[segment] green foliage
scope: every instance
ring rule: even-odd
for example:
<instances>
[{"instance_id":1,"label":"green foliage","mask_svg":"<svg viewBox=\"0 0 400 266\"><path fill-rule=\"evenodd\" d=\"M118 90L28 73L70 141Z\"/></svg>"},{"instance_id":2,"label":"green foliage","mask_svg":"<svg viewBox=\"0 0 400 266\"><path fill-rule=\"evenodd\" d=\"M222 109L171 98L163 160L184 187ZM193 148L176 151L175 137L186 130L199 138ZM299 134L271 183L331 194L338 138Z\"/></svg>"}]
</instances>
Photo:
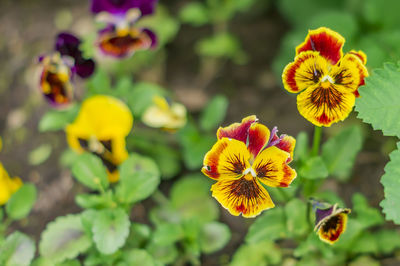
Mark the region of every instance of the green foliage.
<instances>
[{"instance_id":1,"label":"green foliage","mask_svg":"<svg viewBox=\"0 0 400 266\"><path fill-rule=\"evenodd\" d=\"M83 208L88 209L92 208L99 209L105 208L112 207L116 204L113 200L113 195L112 191L108 190L103 194L100 195L96 194L79 194L75 196L75 200L78 205Z\"/></svg>"},{"instance_id":2,"label":"green foliage","mask_svg":"<svg viewBox=\"0 0 400 266\"><path fill-rule=\"evenodd\" d=\"M49 144L43 144L38 147L30 152L28 156L28 158L29 164L33 165L37 165L41 164L47 160L50 156L52 152L52 146Z\"/></svg>"},{"instance_id":3,"label":"green foliage","mask_svg":"<svg viewBox=\"0 0 400 266\"><path fill-rule=\"evenodd\" d=\"M380 204L383 209L383 211L386 215L386 220L393 220L396 224L400 224L400 193L399 195L400 181L399 177L400 171L400 141L397 145L397 149L390 154L390 160L388 164L384 167L385 173L381 178L381 182L384 188L385 198Z\"/></svg>"},{"instance_id":4,"label":"green foliage","mask_svg":"<svg viewBox=\"0 0 400 266\"><path fill-rule=\"evenodd\" d=\"M116 188L116 195L119 201L123 203L132 203L140 201L146 198L152 194L158 186L160 181L160 173L157 166L154 161L149 158L141 156L137 154L131 154L129 158L122 163L120 167L120 179Z\"/></svg>"},{"instance_id":5,"label":"green foliage","mask_svg":"<svg viewBox=\"0 0 400 266\"><path fill-rule=\"evenodd\" d=\"M230 265L234 266L251 265L258 265L262 266L271 265L280 265L282 258L282 253L280 249L273 242L268 239L264 239L259 242L246 244L241 246L235 254Z\"/></svg>"},{"instance_id":6,"label":"green foliage","mask_svg":"<svg viewBox=\"0 0 400 266\"><path fill-rule=\"evenodd\" d=\"M247 243L257 243L262 241L266 239L273 241L281 238L285 238L288 234L286 226L286 220L284 208L276 207L267 211L266 211L260 215L250 227L245 239Z\"/></svg>"},{"instance_id":7,"label":"green foliage","mask_svg":"<svg viewBox=\"0 0 400 266\"><path fill-rule=\"evenodd\" d=\"M86 235L81 222L81 215L69 215L59 217L54 221L48 224L44 232L43 231L39 245L39 249L40 255L46 258L54 264L62 262L68 259L72 259L76 257L81 253L87 251L92 244L91 239Z\"/></svg>"},{"instance_id":8,"label":"green foliage","mask_svg":"<svg viewBox=\"0 0 400 266\"><path fill-rule=\"evenodd\" d=\"M219 250L225 246L229 241L231 237L231 233L229 228L227 225L217 222L211 222L204 225L200 233L200 244L201 248L204 253L212 253Z\"/></svg>"},{"instance_id":9,"label":"green foliage","mask_svg":"<svg viewBox=\"0 0 400 266\"><path fill-rule=\"evenodd\" d=\"M32 259L33 259L35 251L35 245L34 241L24 234L20 232L16 231L10 235L6 238L5 242L0 245L0 264L6 266L26 266L30 265Z\"/></svg>"},{"instance_id":10,"label":"green foliage","mask_svg":"<svg viewBox=\"0 0 400 266\"><path fill-rule=\"evenodd\" d=\"M307 160L305 162L302 166L299 171L299 176L300 176L307 179L322 179L327 177L329 173L326 165L323 159L319 156L315 156L315 157L310 158Z\"/></svg>"},{"instance_id":11,"label":"green foliage","mask_svg":"<svg viewBox=\"0 0 400 266\"><path fill-rule=\"evenodd\" d=\"M228 105L228 100L225 96L221 95L217 95L210 101L202 112L200 119L200 126L203 130L208 131L215 129L222 123L227 111Z\"/></svg>"},{"instance_id":12,"label":"green foliage","mask_svg":"<svg viewBox=\"0 0 400 266\"><path fill-rule=\"evenodd\" d=\"M156 245L165 246L171 245L180 240L184 237L184 232L182 226L179 224L167 223L163 223L165 224L160 224L156 229L152 237L152 240Z\"/></svg>"},{"instance_id":13,"label":"green foliage","mask_svg":"<svg viewBox=\"0 0 400 266\"><path fill-rule=\"evenodd\" d=\"M37 196L37 192L36 187L32 184L24 184L20 189L13 194L9 200L6 205L6 210L8 217L14 220L18 220L27 217L31 210L36 200Z\"/></svg>"},{"instance_id":14,"label":"green foliage","mask_svg":"<svg viewBox=\"0 0 400 266\"><path fill-rule=\"evenodd\" d=\"M242 51L241 45L238 39L234 36L228 33L219 33L211 37L206 38L197 43L196 48L196 52L201 56L216 58L221 58L230 59L239 64L244 64L247 60L247 56L243 50Z\"/></svg>"},{"instance_id":15,"label":"green foliage","mask_svg":"<svg viewBox=\"0 0 400 266\"><path fill-rule=\"evenodd\" d=\"M72 173L77 180L86 186L94 190L102 190L106 189L109 185L106 169L99 158L89 153L82 153L79 157L74 163L72 167Z\"/></svg>"},{"instance_id":16,"label":"green foliage","mask_svg":"<svg viewBox=\"0 0 400 266\"><path fill-rule=\"evenodd\" d=\"M111 254L117 251L121 247L123 246L129 234L130 224L129 218L125 211L121 209L118 208L114 209L106 209L97 211L92 224L93 241L95 242L97 248L101 253L106 254Z\"/></svg>"},{"instance_id":17,"label":"green foliage","mask_svg":"<svg viewBox=\"0 0 400 266\"><path fill-rule=\"evenodd\" d=\"M193 2L185 5L180 11L180 18L183 23L187 23L192 25L195 26L201 26L208 23L209 21L209 16L208 11L205 5L201 3L197 2Z\"/></svg>"},{"instance_id":18,"label":"green foliage","mask_svg":"<svg viewBox=\"0 0 400 266\"><path fill-rule=\"evenodd\" d=\"M131 88L130 94L128 96L128 104L134 116L140 117L149 106L153 104L153 100L154 96L160 95L164 95L166 94L164 89L157 85L150 83L143 82L139 82L134 84Z\"/></svg>"},{"instance_id":19,"label":"green foliage","mask_svg":"<svg viewBox=\"0 0 400 266\"><path fill-rule=\"evenodd\" d=\"M123 261L115 265L119 266L152 266L156 265L156 263L153 258L146 250L138 249L133 249L123 253L122 258Z\"/></svg>"},{"instance_id":20,"label":"green foliage","mask_svg":"<svg viewBox=\"0 0 400 266\"><path fill-rule=\"evenodd\" d=\"M400 111L400 104L393 99L400 99L400 90L397 88L400 81L400 76L399 65L389 64L385 64L383 68L375 70L371 76L366 79L366 85L359 88L359 92L361 96L356 103L356 110L359 114L358 115L365 123L370 123L375 130L382 130L383 134L389 136L395 136L400 137L400 123L398 123L398 115Z\"/></svg>"},{"instance_id":21,"label":"green foliage","mask_svg":"<svg viewBox=\"0 0 400 266\"><path fill-rule=\"evenodd\" d=\"M308 224L307 215L307 206L304 202L299 199L295 198L290 201L286 205L284 210L286 215L286 226L288 234L294 237L303 236L307 234L310 229Z\"/></svg>"},{"instance_id":22,"label":"green foliage","mask_svg":"<svg viewBox=\"0 0 400 266\"><path fill-rule=\"evenodd\" d=\"M308 157L309 150L308 146L309 146L308 136L306 132L303 131L299 133L296 138L296 143L294 153L294 159L295 161L304 160Z\"/></svg>"},{"instance_id":23,"label":"green foliage","mask_svg":"<svg viewBox=\"0 0 400 266\"><path fill-rule=\"evenodd\" d=\"M337 178L341 181L345 181L350 177L356 156L361 149L363 140L361 129L357 126L352 126L342 130L339 134L329 139L322 147L322 157L327 167L329 174Z\"/></svg>"},{"instance_id":24,"label":"green foliage","mask_svg":"<svg viewBox=\"0 0 400 266\"><path fill-rule=\"evenodd\" d=\"M69 109L61 110L51 110L45 113L41 119L38 126L40 132L53 131L61 130L65 128L68 124L73 122L73 121L77 115L79 110L79 105L75 104L74 104L67 108Z\"/></svg>"},{"instance_id":25,"label":"green foliage","mask_svg":"<svg viewBox=\"0 0 400 266\"><path fill-rule=\"evenodd\" d=\"M97 68L94 74L88 80L87 84L88 92L88 96L99 94L111 95L111 80L109 76L106 72L105 70L99 69Z\"/></svg>"}]
</instances>

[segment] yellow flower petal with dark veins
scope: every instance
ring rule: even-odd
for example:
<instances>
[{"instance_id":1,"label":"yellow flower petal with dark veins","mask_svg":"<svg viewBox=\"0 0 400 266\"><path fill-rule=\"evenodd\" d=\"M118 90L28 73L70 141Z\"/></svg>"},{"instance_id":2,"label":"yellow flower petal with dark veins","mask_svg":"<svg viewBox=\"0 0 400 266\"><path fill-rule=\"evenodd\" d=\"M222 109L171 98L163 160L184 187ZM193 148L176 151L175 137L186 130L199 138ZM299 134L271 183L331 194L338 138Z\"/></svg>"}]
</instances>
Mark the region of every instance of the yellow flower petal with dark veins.
<instances>
[{"instance_id":1,"label":"yellow flower petal with dark veins","mask_svg":"<svg viewBox=\"0 0 400 266\"><path fill-rule=\"evenodd\" d=\"M349 115L355 103L355 96L352 92L348 92L344 90L339 86L334 85L328 82L308 88L297 96L297 101L298 109L301 115L316 126L329 126L333 123L343 120Z\"/></svg>"},{"instance_id":2,"label":"yellow flower petal with dark veins","mask_svg":"<svg viewBox=\"0 0 400 266\"><path fill-rule=\"evenodd\" d=\"M290 154L274 146L273 146L266 149L259 154L253 164L253 168L256 173L258 180L267 185L271 187L288 187L294 178L296 178L296 171L287 165L287 161L290 157Z\"/></svg>"},{"instance_id":3,"label":"yellow flower petal with dark veins","mask_svg":"<svg viewBox=\"0 0 400 266\"><path fill-rule=\"evenodd\" d=\"M290 92L294 93L299 92L312 86L318 83L321 77L325 76L329 72L330 64L324 57L320 56L318 52L312 51L301 52L297 57L296 55L295 61L291 63L286 66L283 72L282 77L284 88Z\"/></svg>"},{"instance_id":4,"label":"yellow flower petal with dark veins","mask_svg":"<svg viewBox=\"0 0 400 266\"><path fill-rule=\"evenodd\" d=\"M228 179L241 177L243 175L243 171L250 167L249 160L251 156L246 146L243 142L233 139L223 138L219 140L205 156L203 164L202 172L207 176L211 178L216 180L221 179Z\"/></svg>"},{"instance_id":5,"label":"yellow flower petal with dark veins","mask_svg":"<svg viewBox=\"0 0 400 266\"><path fill-rule=\"evenodd\" d=\"M333 216L328 219L320 226L318 230L319 239L329 244L334 244L339 238L342 233L346 230L347 220L347 216L348 212L342 212L344 213L339 213Z\"/></svg>"},{"instance_id":6,"label":"yellow flower petal with dark veins","mask_svg":"<svg viewBox=\"0 0 400 266\"><path fill-rule=\"evenodd\" d=\"M225 208L233 215L237 216L240 214L248 218L256 216L266 209L272 208L275 206L268 193L263 186L258 183L258 181L249 174L237 179L221 179L211 187L212 196L218 200L224 208Z\"/></svg>"}]
</instances>

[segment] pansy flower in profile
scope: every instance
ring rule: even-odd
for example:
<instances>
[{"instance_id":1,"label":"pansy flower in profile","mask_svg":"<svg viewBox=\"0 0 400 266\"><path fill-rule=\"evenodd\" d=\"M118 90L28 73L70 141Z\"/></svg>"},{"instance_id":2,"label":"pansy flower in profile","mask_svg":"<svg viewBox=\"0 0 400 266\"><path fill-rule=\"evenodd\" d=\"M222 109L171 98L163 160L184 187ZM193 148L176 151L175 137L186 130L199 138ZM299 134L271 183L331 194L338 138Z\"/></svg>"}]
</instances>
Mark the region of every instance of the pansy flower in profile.
<instances>
[{"instance_id":1,"label":"pansy flower in profile","mask_svg":"<svg viewBox=\"0 0 400 266\"><path fill-rule=\"evenodd\" d=\"M260 214L264 210L275 207L268 193L262 184L272 187L288 187L296 176L296 171L287 164L292 160L295 143L295 138L286 135L278 136L276 127L271 131L265 126L258 123L258 119L253 115L243 119L241 123L235 123L227 127L219 128L217 132L218 141L205 156L202 171L205 175L217 181L211 188L212 196L218 200L222 206L228 210L232 215L247 217L254 217Z\"/></svg>"},{"instance_id":2,"label":"pansy flower in profile","mask_svg":"<svg viewBox=\"0 0 400 266\"><path fill-rule=\"evenodd\" d=\"M145 50L156 47L157 41L156 36L150 29L138 27L135 24L141 17L152 14L154 11L157 0L92 0L91 5L91 9L92 13L96 14L96 20L107 24L104 28L100 30L96 43L102 53L117 58L129 57L139 50Z\"/></svg>"},{"instance_id":3,"label":"pansy flower in profile","mask_svg":"<svg viewBox=\"0 0 400 266\"><path fill-rule=\"evenodd\" d=\"M173 132L182 127L186 124L186 110L185 106L179 103L173 102L168 98L155 95L153 99L153 104L148 107L145 111L142 116L142 120L144 124L151 127L158 128Z\"/></svg>"},{"instance_id":4,"label":"pansy flower in profile","mask_svg":"<svg viewBox=\"0 0 400 266\"><path fill-rule=\"evenodd\" d=\"M19 177L15 177L11 178L10 177L5 169L2 164L1 162L0 164L0 205L2 205L6 204L12 195L21 187L23 183Z\"/></svg>"},{"instance_id":5,"label":"pansy flower in profile","mask_svg":"<svg viewBox=\"0 0 400 266\"><path fill-rule=\"evenodd\" d=\"M81 41L75 36L66 32L62 32L56 37L55 50L52 54L39 57L39 62L41 66L40 87L43 94L50 104L56 107L61 107L71 103L73 96L73 87L72 82L75 74L83 78L87 78L94 72L95 64L93 60L84 58L79 48Z\"/></svg>"},{"instance_id":6,"label":"pansy flower in profile","mask_svg":"<svg viewBox=\"0 0 400 266\"><path fill-rule=\"evenodd\" d=\"M366 55L361 51L351 51L344 55L342 50L345 40L341 35L334 31L324 27L314 30L310 30L304 42L296 47L296 56L293 62L287 65L284 70L282 76L283 82L285 89L292 93L300 93L297 97L297 106L301 115L316 126L324 126L328 127L333 123L343 120L349 115L355 103L355 98L359 96L358 89L361 85L364 85L364 78L368 76L368 72L365 66L366 62Z\"/></svg>"},{"instance_id":7,"label":"pansy flower in profile","mask_svg":"<svg viewBox=\"0 0 400 266\"><path fill-rule=\"evenodd\" d=\"M339 238L342 233L346 230L347 220L347 216L352 210L345 208L338 208L337 204L332 205L320 203L315 201L313 204L313 208L315 209L315 214L316 218L314 231L316 232L321 240L329 244L334 244Z\"/></svg>"},{"instance_id":8,"label":"pansy flower in profile","mask_svg":"<svg viewBox=\"0 0 400 266\"><path fill-rule=\"evenodd\" d=\"M131 130L133 123L133 117L128 107L121 101L113 97L102 95L96 95L85 100L82 104L81 108L77 117L73 123L68 125L65 129L69 146L78 153L89 152L99 157L107 169L110 183L119 181L119 173L116 167L129 157L125 145L125 138Z\"/></svg>"}]
</instances>

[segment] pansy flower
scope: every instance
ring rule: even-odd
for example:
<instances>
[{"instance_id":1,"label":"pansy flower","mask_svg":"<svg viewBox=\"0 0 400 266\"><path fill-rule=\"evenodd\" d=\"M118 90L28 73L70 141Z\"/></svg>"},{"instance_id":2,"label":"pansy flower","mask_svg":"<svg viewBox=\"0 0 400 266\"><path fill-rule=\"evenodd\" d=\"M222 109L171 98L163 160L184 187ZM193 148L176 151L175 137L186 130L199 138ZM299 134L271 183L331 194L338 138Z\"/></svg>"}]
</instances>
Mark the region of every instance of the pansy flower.
<instances>
[{"instance_id":1,"label":"pansy flower","mask_svg":"<svg viewBox=\"0 0 400 266\"><path fill-rule=\"evenodd\" d=\"M125 138L131 130L133 122L133 117L128 107L121 101L113 97L102 95L98 95L87 99L83 103L77 117L74 122L66 127L67 142L72 149L79 153L85 152L90 152L100 158L107 169L110 182L115 182L119 180L119 174L116 167L129 157L125 145Z\"/></svg>"},{"instance_id":2,"label":"pansy flower","mask_svg":"<svg viewBox=\"0 0 400 266\"><path fill-rule=\"evenodd\" d=\"M153 105L149 106L145 111L142 116L142 120L144 124L151 127L160 128L169 131L174 131L182 127L186 124L186 110L185 106L179 103L173 102L168 98L158 96L153 97Z\"/></svg>"},{"instance_id":3,"label":"pansy flower","mask_svg":"<svg viewBox=\"0 0 400 266\"><path fill-rule=\"evenodd\" d=\"M314 30L310 30L304 42L296 47L296 56L294 61L286 66L282 75L283 82L285 89L292 93L300 93L297 97L297 104L300 114L316 126L324 126L328 127L333 123L343 120L349 115L355 103L355 98L359 96L358 91L359 86L364 85L364 78L368 76L368 72L365 66L366 60L366 55L361 51L351 51L344 55L342 50L345 40L340 34L324 27Z\"/></svg>"},{"instance_id":4,"label":"pansy flower","mask_svg":"<svg viewBox=\"0 0 400 266\"><path fill-rule=\"evenodd\" d=\"M254 217L261 213L265 209L273 208L274 204L271 199L268 193L262 184L272 187L288 187L292 181L296 176L296 171L287 164L292 160L295 143L295 139L289 136L285 135L278 137L276 127L271 131L265 126L258 123L258 119L253 115L243 119L241 123L235 123L227 127L218 129L217 134L218 141L205 156L202 171L205 175L217 181L211 188L212 196L218 200L222 206L228 210L231 214L237 216L241 214L245 217Z\"/></svg>"},{"instance_id":5,"label":"pansy flower","mask_svg":"<svg viewBox=\"0 0 400 266\"><path fill-rule=\"evenodd\" d=\"M7 172L4 168L2 164L0 162L0 205L2 205L6 204L12 195L21 187L23 183L19 177L15 177L11 178L10 177Z\"/></svg>"},{"instance_id":6,"label":"pansy flower","mask_svg":"<svg viewBox=\"0 0 400 266\"><path fill-rule=\"evenodd\" d=\"M81 41L75 36L69 33L64 32L59 34L56 39L55 48L55 52L49 55L39 57L39 62L42 68L40 78L40 87L43 94L50 103L51 104L56 107L64 106L72 101L73 95L73 90L72 81L75 75L75 74L83 78L87 78L94 72L95 64L93 60L84 58L79 48Z\"/></svg>"},{"instance_id":7,"label":"pansy flower","mask_svg":"<svg viewBox=\"0 0 400 266\"><path fill-rule=\"evenodd\" d=\"M318 202L316 207L314 203L314 205L316 218L314 231L318 233L320 239L325 242L329 244L334 244L339 238L342 233L346 230L347 220L347 216L352 210L345 208L338 208L337 205L321 206Z\"/></svg>"},{"instance_id":8,"label":"pansy flower","mask_svg":"<svg viewBox=\"0 0 400 266\"><path fill-rule=\"evenodd\" d=\"M105 28L101 29L96 43L100 49L104 54L118 58L128 57L134 54L135 51L144 50L155 47L157 43L156 36L151 30L144 28L137 27L135 24L140 17L152 14L154 11L157 0L92 0L91 5L91 9L92 13L96 14L96 20L106 24Z\"/></svg>"}]
</instances>

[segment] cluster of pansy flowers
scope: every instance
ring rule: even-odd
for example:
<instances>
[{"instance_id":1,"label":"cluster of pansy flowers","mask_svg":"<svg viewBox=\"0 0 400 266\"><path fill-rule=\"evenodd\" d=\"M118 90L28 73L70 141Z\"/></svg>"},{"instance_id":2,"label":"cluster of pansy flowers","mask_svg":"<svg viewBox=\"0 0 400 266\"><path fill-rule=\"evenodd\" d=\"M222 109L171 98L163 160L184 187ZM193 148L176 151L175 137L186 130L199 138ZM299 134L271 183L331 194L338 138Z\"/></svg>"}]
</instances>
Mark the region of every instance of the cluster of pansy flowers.
<instances>
[{"instance_id":1,"label":"cluster of pansy flowers","mask_svg":"<svg viewBox=\"0 0 400 266\"><path fill-rule=\"evenodd\" d=\"M296 55L294 61L286 66L282 75L283 82L285 89L292 93L300 93L297 97L297 104L300 114L316 126L324 126L328 127L333 123L343 120L349 115L355 103L355 98L359 97L358 88L364 84L364 78L368 76L368 72L365 66L366 62L366 55L361 51L354 51L344 54L342 50L345 40L341 35L325 27L322 27L315 30L310 30L304 42L296 47Z\"/></svg>"},{"instance_id":2,"label":"cluster of pansy flowers","mask_svg":"<svg viewBox=\"0 0 400 266\"><path fill-rule=\"evenodd\" d=\"M21 187L23 183L19 177L15 177L11 178L1 162L0 163L0 206L6 204L12 195ZM2 140L0 136L0 152L2 148Z\"/></svg>"},{"instance_id":3,"label":"cluster of pansy flowers","mask_svg":"<svg viewBox=\"0 0 400 266\"><path fill-rule=\"evenodd\" d=\"M96 21L106 24L98 33L96 44L100 49L103 54L119 58L129 57L139 50L146 50L155 47L157 43L156 35L150 29L138 27L136 22L142 17L148 15L153 14L157 1L158 0L92 0L91 5L91 12L96 15Z\"/></svg>"},{"instance_id":4,"label":"cluster of pansy flowers","mask_svg":"<svg viewBox=\"0 0 400 266\"><path fill-rule=\"evenodd\" d=\"M77 75L82 78L88 78L93 74L95 67L95 62L91 59L84 58L82 52L79 47L82 41L72 33L64 32L57 35L54 49L55 51L47 55L39 56L39 62L41 67L40 82L40 88L42 93L51 105L55 107L65 107L72 102L74 94L74 89L73 82L75 75Z\"/></svg>"}]
</instances>

